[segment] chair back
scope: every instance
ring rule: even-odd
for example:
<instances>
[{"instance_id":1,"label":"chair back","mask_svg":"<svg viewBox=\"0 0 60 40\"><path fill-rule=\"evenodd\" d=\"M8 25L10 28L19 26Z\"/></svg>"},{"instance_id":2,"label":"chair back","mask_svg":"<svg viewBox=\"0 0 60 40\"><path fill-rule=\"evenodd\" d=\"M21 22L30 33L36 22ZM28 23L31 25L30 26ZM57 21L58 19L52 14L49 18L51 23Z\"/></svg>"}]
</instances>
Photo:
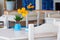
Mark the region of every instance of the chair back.
<instances>
[{"instance_id":1,"label":"chair back","mask_svg":"<svg viewBox=\"0 0 60 40\"><path fill-rule=\"evenodd\" d=\"M28 40L34 40L34 24L29 24L29 28L28 35Z\"/></svg>"}]
</instances>

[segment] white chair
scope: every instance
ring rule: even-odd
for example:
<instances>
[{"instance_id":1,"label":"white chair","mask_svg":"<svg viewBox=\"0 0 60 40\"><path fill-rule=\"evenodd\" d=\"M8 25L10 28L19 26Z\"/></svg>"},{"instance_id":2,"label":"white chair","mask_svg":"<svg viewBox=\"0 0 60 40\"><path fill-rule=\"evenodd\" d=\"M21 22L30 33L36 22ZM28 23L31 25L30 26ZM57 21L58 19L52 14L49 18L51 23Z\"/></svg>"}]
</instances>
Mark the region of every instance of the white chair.
<instances>
[{"instance_id":1,"label":"white chair","mask_svg":"<svg viewBox=\"0 0 60 40\"><path fill-rule=\"evenodd\" d=\"M59 11L51 11L49 12L45 12L45 18L53 18L57 16L60 17L59 15L60 13Z\"/></svg>"},{"instance_id":2,"label":"white chair","mask_svg":"<svg viewBox=\"0 0 60 40\"><path fill-rule=\"evenodd\" d=\"M58 26L57 36L57 40L60 40L60 19L56 19L55 22L55 24L59 25Z\"/></svg>"},{"instance_id":3,"label":"white chair","mask_svg":"<svg viewBox=\"0 0 60 40\"><path fill-rule=\"evenodd\" d=\"M7 29L9 26L9 21L15 21L14 18L16 16L12 15L3 15L0 17L0 21L3 21L4 23L4 28L1 29Z\"/></svg>"},{"instance_id":4,"label":"white chair","mask_svg":"<svg viewBox=\"0 0 60 40\"><path fill-rule=\"evenodd\" d=\"M45 12L45 20L46 22L40 26L34 28L34 25L33 27L34 24L30 24L29 27L29 40L34 40L34 34L37 33L52 33L50 32L55 33L56 33L56 36L58 31L58 26L57 21L58 23L60 19L58 18L59 17L58 15L59 15L60 15L59 11L55 12L56 11L52 12L54 11L50 12L47 12L49 13ZM54 14L56 17L55 13L56 15L57 13L59 14L57 15L58 17L56 18L53 16ZM53 17L50 16L52 15ZM34 29L34 30L33 31L33 29ZM35 31L35 32L34 33L34 31Z\"/></svg>"},{"instance_id":5,"label":"white chair","mask_svg":"<svg viewBox=\"0 0 60 40\"><path fill-rule=\"evenodd\" d=\"M3 21L4 25L4 27L0 29L6 29L8 24L7 25L7 20L6 16L2 15L0 18L0 21Z\"/></svg>"},{"instance_id":6,"label":"white chair","mask_svg":"<svg viewBox=\"0 0 60 40\"><path fill-rule=\"evenodd\" d=\"M56 36L56 31L57 31L56 26L52 24L43 24L43 25L34 28L34 24L29 24L29 32L28 32L28 38L29 40L35 40L35 37L37 37L35 36L35 33L37 36L39 36L39 37L45 37L46 38L47 37L48 38L48 37ZM47 34L49 34L48 37L47 37ZM38 34L42 34L42 35L40 35L40 36ZM47 39L47 40L50 40L50 39ZM54 39L52 38L52 40ZM46 34L46 35L45 35ZM46 39L45 39L46 40Z\"/></svg>"},{"instance_id":7,"label":"white chair","mask_svg":"<svg viewBox=\"0 0 60 40\"><path fill-rule=\"evenodd\" d=\"M50 23L54 22L55 18L59 18L60 16L60 15L59 11L53 11L51 12L45 12L45 21L46 23Z\"/></svg>"},{"instance_id":8,"label":"white chair","mask_svg":"<svg viewBox=\"0 0 60 40\"><path fill-rule=\"evenodd\" d=\"M28 35L28 40L34 40L34 24L29 24L29 28Z\"/></svg>"}]
</instances>

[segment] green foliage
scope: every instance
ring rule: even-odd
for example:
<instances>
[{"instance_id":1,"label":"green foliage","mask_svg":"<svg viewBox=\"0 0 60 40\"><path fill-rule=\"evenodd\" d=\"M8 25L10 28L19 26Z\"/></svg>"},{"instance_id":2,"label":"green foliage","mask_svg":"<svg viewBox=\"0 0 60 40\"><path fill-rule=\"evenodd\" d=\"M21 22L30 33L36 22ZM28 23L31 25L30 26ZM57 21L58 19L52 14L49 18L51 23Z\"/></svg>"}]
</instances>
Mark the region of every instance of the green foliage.
<instances>
[{"instance_id":1,"label":"green foliage","mask_svg":"<svg viewBox=\"0 0 60 40\"><path fill-rule=\"evenodd\" d=\"M21 17L18 15L16 15L15 18L16 21L19 21L23 19L23 17Z\"/></svg>"},{"instance_id":2,"label":"green foliage","mask_svg":"<svg viewBox=\"0 0 60 40\"><path fill-rule=\"evenodd\" d=\"M14 1L12 0L6 0L9 1Z\"/></svg>"}]
</instances>

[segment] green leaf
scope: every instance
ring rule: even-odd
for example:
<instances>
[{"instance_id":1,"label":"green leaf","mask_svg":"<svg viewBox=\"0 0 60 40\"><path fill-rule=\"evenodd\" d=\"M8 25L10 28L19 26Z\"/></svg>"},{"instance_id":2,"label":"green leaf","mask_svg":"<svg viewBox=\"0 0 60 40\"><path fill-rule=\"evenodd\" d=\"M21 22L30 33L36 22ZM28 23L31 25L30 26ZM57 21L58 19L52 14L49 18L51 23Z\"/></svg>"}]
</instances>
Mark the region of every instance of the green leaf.
<instances>
[{"instance_id":1,"label":"green leaf","mask_svg":"<svg viewBox=\"0 0 60 40\"><path fill-rule=\"evenodd\" d=\"M24 18L18 15L15 15L15 18L13 18L17 21L18 20L19 21L23 19Z\"/></svg>"}]
</instances>

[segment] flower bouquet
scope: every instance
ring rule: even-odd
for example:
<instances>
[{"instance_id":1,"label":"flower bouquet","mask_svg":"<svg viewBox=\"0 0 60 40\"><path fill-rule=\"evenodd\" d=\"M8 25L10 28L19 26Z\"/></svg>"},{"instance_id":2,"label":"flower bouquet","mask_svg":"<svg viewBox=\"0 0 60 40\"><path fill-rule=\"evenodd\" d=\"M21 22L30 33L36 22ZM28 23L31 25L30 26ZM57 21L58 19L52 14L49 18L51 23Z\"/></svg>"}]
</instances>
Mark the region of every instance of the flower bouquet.
<instances>
[{"instance_id":1,"label":"flower bouquet","mask_svg":"<svg viewBox=\"0 0 60 40\"><path fill-rule=\"evenodd\" d=\"M28 15L28 12L23 6L22 8L17 10L18 14L14 16L16 17L14 18L16 21L16 23L14 27L15 30L20 30L21 28L21 24L20 23L23 18L26 17L27 13Z\"/></svg>"}]
</instances>

